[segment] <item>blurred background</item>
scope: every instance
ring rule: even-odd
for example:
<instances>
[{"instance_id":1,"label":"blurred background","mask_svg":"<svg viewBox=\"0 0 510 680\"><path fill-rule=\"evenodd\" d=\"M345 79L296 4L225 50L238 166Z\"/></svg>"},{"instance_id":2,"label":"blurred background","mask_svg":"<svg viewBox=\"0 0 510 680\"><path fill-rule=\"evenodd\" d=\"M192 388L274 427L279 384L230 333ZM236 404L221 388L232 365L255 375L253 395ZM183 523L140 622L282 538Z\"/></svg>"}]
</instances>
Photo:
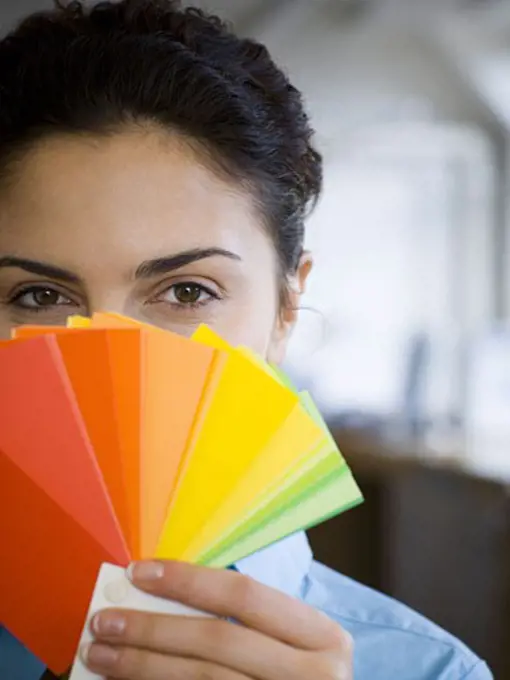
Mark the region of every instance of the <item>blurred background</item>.
<instances>
[{"instance_id":1,"label":"blurred background","mask_svg":"<svg viewBox=\"0 0 510 680\"><path fill-rule=\"evenodd\" d=\"M315 254L316 268L292 344L287 368L298 385L311 390L324 412L366 495L365 505L309 533L318 558L348 574L401 599L452 631L490 661L496 677L510 680L510 330L510 75L510 0L205 0L193 3L217 12L232 22L238 32L263 41L305 94L325 161L325 194L309 223L308 246ZM2 0L0 15L2 30L26 12L51 5L51 0Z\"/></svg>"}]
</instances>

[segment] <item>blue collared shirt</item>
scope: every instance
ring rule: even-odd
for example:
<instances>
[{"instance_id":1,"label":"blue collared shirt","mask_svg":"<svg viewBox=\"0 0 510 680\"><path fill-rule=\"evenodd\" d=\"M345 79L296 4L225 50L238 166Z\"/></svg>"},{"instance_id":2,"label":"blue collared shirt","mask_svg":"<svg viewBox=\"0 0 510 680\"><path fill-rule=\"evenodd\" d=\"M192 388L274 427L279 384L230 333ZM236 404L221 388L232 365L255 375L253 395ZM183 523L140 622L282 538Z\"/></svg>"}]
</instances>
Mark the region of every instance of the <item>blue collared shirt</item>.
<instances>
[{"instance_id":1,"label":"blue collared shirt","mask_svg":"<svg viewBox=\"0 0 510 680\"><path fill-rule=\"evenodd\" d=\"M313 561L312 553L304 534L297 534L236 564L239 571L267 585L299 598L328 615L351 633L355 640L355 680L492 680L492 675L486 664L455 638L405 606L383 595L365 587ZM5 629L0 629L0 680L39 680L44 670L43 666L9 635Z\"/></svg>"}]
</instances>

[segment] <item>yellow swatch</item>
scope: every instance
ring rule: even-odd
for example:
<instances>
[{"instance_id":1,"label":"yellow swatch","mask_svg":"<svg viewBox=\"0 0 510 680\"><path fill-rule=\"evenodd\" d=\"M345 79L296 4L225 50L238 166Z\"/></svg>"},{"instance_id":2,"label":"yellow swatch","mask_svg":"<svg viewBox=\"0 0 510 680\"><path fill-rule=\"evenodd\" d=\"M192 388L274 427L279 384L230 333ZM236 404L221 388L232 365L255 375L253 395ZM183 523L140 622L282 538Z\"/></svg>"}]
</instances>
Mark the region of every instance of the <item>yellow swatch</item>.
<instances>
[{"instance_id":1,"label":"yellow swatch","mask_svg":"<svg viewBox=\"0 0 510 680\"><path fill-rule=\"evenodd\" d=\"M244 520L243 518L254 513L264 502L268 488L275 485L282 489L285 484L285 477L290 476L296 466L303 467L311 456L316 457L316 450L323 438L323 431L309 417L300 405L296 404L289 416L258 456L239 482L196 536L184 554L183 558L192 562L206 550L210 549L215 542Z\"/></svg>"},{"instance_id":2,"label":"yellow swatch","mask_svg":"<svg viewBox=\"0 0 510 680\"><path fill-rule=\"evenodd\" d=\"M180 558L211 516L239 483L259 454L289 417L299 400L297 396L277 383L273 378L255 366L253 362L237 353L231 352L226 357L224 368L196 439L194 450L190 452L184 475L178 481L176 491L169 508L157 553L158 558Z\"/></svg>"},{"instance_id":3,"label":"yellow swatch","mask_svg":"<svg viewBox=\"0 0 510 680\"><path fill-rule=\"evenodd\" d=\"M67 318L67 327L76 329L81 328L92 328L92 321L90 318L77 315L74 315Z\"/></svg>"}]
</instances>

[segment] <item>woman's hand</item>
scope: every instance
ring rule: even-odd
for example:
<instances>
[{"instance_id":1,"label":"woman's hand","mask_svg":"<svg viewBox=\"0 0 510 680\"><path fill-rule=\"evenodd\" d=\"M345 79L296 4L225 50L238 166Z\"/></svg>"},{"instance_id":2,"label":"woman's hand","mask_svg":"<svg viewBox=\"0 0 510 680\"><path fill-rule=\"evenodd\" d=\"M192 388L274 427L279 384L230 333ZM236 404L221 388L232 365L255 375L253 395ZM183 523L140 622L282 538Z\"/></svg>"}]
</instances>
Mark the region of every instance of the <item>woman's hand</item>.
<instances>
[{"instance_id":1,"label":"woman's hand","mask_svg":"<svg viewBox=\"0 0 510 680\"><path fill-rule=\"evenodd\" d=\"M352 642L348 633L324 615L299 601L230 570L218 570L172 562L143 562L135 565L131 572L134 585L156 596L172 599L223 618L213 618L166 616L114 609L105 610L93 617L92 626L95 642L85 652L85 662L91 670L112 679L129 680L334 680L352 680ZM239 624L230 623L225 618L234 618Z\"/></svg>"}]
</instances>

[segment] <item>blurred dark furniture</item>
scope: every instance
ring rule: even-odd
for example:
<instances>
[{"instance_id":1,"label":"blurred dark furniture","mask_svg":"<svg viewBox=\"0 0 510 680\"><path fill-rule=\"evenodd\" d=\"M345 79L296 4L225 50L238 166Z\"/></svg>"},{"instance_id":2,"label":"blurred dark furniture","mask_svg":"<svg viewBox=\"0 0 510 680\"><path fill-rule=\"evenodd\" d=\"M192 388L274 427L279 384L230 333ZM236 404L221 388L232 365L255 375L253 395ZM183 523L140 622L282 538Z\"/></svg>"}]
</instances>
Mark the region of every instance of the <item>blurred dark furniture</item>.
<instances>
[{"instance_id":1,"label":"blurred dark furniture","mask_svg":"<svg viewBox=\"0 0 510 680\"><path fill-rule=\"evenodd\" d=\"M395 597L421 612L462 639L489 663L497 680L510 680L510 488L504 484L481 478L451 464L437 463L391 450L359 434L339 431L335 435L363 490L366 501L364 505L309 532L309 536L317 559L350 576Z\"/></svg>"}]
</instances>

